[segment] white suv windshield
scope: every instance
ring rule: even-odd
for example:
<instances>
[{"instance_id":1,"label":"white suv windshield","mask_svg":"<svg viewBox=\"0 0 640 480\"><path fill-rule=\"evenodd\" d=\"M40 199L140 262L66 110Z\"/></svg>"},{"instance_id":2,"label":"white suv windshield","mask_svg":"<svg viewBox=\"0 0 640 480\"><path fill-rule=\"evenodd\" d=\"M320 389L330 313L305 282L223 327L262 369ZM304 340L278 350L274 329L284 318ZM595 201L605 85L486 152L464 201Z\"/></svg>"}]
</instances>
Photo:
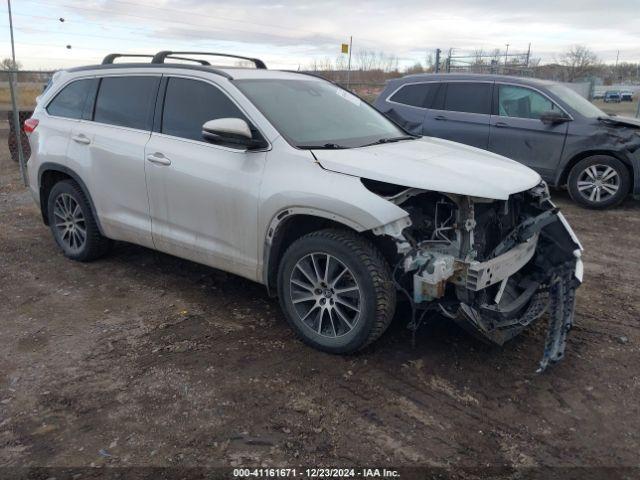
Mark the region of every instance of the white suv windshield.
<instances>
[{"instance_id":1,"label":"white suv windshield","mask_svg":"<svg viewBox=\"0 0 640 480\"><path fill-rule=\"evenodd\" d=\"M608 115L577 93L569 88L562 85L552 85L547 88L561 100L584 117L590 118L607 117Z\"/></svg>"},{"instance_id":2,"label":"white suv windshield","mask_svg":"<svg viewBox=\"0 0 640 480\"><path fill-rule=\"evenodd\" d=\"M293 145L300 148L350 148L407 137L407 134L368 104L344 90L328 82L313 80L252 79L234 81L238 87L268 119L279 132Z\"/></svg>"}]
</instances>

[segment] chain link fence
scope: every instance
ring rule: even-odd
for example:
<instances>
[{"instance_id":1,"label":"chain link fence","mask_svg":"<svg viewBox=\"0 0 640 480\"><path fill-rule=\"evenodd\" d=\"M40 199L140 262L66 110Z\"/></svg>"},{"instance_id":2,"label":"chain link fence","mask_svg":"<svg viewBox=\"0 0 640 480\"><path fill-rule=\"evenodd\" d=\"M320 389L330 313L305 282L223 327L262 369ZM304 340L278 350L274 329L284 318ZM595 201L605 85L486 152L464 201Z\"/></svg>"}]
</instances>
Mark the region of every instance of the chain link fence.
<instances>
[{"instance_id":1,"label":"chain link fence","mask_svg":"<svg viewBox=\"0 0 640 480\"><path fill-rule=\"evenodd\" d=\"M20 162L21 156L23 160L21 168L25 180L24 163L30 156L29 144L26 135L23 130L23 122L31 116L36 103L36 99L43 91L53 75L54 71L15 71L5 70L0 72L0 119L2 130L6 131L8 146L11 158L16 162Z\"/></svg>"}]
</instances>

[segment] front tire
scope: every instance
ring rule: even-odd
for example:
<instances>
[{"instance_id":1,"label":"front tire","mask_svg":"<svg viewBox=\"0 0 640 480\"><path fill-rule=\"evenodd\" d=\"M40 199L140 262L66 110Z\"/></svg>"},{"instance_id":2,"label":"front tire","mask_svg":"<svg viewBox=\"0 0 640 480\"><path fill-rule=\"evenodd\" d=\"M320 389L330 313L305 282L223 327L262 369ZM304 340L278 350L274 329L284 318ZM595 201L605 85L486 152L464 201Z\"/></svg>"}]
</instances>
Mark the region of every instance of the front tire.
<instances>
[{"instance_id":1,"label":"front tire","mask_svg":"<svg viewBox=\"0 0 640 480\"><path fill-rule=\"evenodd\" d=\"M621 161L613 157L605 155L595 155L582 160L573 167L568 178L568 190L572 200L585 207L595 209L602 209L615 206L621 203L629 192L630 186L630 178L629 171Z\"/></svg>"},{"instance_id":2,"label":"front tire","mask_svg":"<svg viewBox=\"0 0 640 480\"><path fill-rule=\"evenodd\" d=\"M101 235L98 228L89 203L81 188L73 180L64 180L55 184L50 191L47 204L49 224L56 243L68 258L78 261L87 262L103 256L110 248L112 241Z\"/></svg>"},{"instance_id":3,"label":"front tire","mask_svg":"<svg viewBox=\"0 0 640 480\"><path fill-rule=\"evenodd\" d=\"M297 240L287 249L279 265L278 278L278 291L281 306L290 326L305 343L317 349L334 354L352 353L363 348L379 338L389 326L395 310L396 292L392 282L389 265L378 250L372 243L352 232L333 229L311 232Z\"/></svg>"}]
</instances>

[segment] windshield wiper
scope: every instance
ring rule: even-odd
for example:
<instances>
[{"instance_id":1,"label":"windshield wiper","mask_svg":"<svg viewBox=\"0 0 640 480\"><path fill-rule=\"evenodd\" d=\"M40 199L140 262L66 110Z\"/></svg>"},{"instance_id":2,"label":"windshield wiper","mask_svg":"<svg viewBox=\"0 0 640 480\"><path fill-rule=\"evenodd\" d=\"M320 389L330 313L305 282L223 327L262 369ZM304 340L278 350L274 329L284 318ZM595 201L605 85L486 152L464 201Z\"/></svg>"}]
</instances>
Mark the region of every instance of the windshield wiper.
<instances>
[{"instance_id":1,"label":"windshield wiper","mask_svg":"<svg viewBox=\"0 0 640 480\"><path fill-rule=\"evenodd\" d=\"M363 147L370 146L374 145L390 143L396 142L404 140L413 140L417 138L419 138L419 136L406 135L404 136L392 137L386 138L382 138L374 142L367 144L361 146Z\"/></svg>"},{"instance_id":2,"label":"windshield wiper","mask_svg":"<svg viewBox=\"0 0 640 480\"><path fill-rule=\"evenodd\" d=\"M334 143L327 143L323 145L298 145L297 148L304 149L344 149L351 148L345 146Z\"/></svg>"}]
</instances>

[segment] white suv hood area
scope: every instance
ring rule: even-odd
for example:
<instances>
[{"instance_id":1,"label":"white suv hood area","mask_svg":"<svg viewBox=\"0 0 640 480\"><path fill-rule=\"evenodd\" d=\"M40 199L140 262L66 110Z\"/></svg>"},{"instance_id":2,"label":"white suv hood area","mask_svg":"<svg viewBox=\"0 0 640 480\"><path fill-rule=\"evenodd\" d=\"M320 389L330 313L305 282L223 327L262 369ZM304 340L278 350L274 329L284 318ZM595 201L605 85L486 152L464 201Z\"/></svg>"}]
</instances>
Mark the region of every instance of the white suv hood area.
<instances>
[{"instance_id":1,"label":"white suv hood area","mask_svg":"<svg viewBox=\"0 0 640 480\"><path fill-rule=\"evenodd\" d=\"M313 150L314 155L323 168L336 172L408 187L423 189L432 191L500 200L505 200L512 194L532 188L541 182L541 178L536 172L521 164L501 156L476 148L445 140L427 137L409 140L358 148L338 150L329 150L325 149Z\"/></svg>"}]
</instances>

